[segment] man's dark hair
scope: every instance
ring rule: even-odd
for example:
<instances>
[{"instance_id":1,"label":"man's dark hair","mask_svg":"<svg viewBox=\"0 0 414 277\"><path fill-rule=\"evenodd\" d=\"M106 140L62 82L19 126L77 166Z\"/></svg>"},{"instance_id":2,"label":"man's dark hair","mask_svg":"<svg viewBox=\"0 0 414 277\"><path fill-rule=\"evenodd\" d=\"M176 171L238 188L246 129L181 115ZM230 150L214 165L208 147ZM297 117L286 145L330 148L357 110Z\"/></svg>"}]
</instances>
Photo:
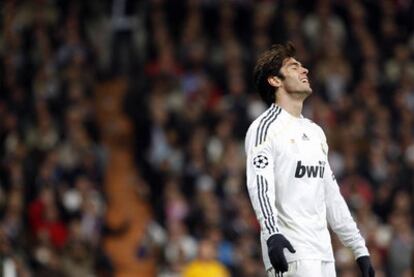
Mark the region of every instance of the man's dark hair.
<instances>
[{"instance_id":1,"label":"man's dark hair","mask_svg":"<svg viewBox=\"0 0 414 277\"><path fill-rule=\"evenodd\" d=\"M258 90L263 101L270 105L275 102L276 98L275 99L276 88L270 85L267 80L269 76L276 76L283 79L284 77L280 70L285 59L290 57L294 57L296 51L292 43L290 42L284 44L276 44L272 45L270 49L261 54L258 59L254 68L253 76L256 87Z\"/></svg>"}]
</instances>

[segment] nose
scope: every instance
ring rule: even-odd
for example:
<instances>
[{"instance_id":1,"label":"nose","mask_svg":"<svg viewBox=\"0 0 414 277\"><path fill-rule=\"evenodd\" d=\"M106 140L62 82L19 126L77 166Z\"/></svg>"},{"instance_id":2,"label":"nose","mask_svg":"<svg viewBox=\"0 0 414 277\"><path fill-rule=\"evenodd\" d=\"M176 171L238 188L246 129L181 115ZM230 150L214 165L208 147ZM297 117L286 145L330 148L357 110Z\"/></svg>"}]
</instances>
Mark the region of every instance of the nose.
<instances>
[{"instance_id":1,"label":"nose","mask_svg":"<svg viewBox=\"0 0 414 277\"><path fill-rule=\"evenodd\" d=\"M305 67L302 67L302 71L303 69L304 74L308 74L309 70Z\"/></svg>"}]
</instances>

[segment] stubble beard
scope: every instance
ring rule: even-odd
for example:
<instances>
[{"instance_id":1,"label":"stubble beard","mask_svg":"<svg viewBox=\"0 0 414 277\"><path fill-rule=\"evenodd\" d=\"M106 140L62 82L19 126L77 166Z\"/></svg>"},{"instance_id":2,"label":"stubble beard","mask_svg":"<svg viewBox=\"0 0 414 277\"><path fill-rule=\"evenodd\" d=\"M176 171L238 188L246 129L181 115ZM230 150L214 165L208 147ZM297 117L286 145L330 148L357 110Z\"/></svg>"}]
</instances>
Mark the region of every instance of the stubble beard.
<instances>
[{"instance_id":1,"label":"stubble beard","mask_svg":"<svg viewBox=\"0 0 414 277\"><path fill-rule=\"evenodd\" d=\"M291 92L290 95L294 98L298 100L302 100L303 101L309 96L312 94L312 89L310 88L306 89Z\"/></svg>"}]
</instances>

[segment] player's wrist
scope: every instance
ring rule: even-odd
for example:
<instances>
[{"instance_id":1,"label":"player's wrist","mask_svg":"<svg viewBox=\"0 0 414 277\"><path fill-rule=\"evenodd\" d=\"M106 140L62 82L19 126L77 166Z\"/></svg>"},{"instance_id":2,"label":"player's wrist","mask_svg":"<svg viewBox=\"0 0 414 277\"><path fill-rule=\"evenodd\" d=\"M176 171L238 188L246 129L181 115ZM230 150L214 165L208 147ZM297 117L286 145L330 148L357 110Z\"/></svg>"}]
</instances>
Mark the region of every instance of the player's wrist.
<instances>
[{"instance_id":1,"label":"player's wrist","mask_svg":"<svg viewBox=\"0 0 414 277\"><path fill-rule=\"evenodd\" d=\"M269 249L273 248L275 245L279 245L280 243L278 242L286 241L286 239L282 233L275 233L271 235L270 235L267 240L266 242Z\"/></svg>"},{"instance_id":2,"label":"player's wrist","mask_svg":"<svg viewBox=\"0 0 414 277\"><path fill-rule=\"evenodd\" d=\"M278 237L283 236L283 234L279 232L278 233L274 233L269 236L267 240L268 241L274 239Z\"/></svg>"}]
</instances>

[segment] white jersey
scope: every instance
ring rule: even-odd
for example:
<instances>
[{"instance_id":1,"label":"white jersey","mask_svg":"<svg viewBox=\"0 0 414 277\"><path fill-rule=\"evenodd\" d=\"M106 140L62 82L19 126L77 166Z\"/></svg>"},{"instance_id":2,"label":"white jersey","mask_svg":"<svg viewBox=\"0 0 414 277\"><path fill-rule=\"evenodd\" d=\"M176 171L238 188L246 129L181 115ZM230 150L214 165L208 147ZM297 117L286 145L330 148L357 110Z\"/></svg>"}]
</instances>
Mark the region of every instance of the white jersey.
<instances>
[{"instance_id":1,"label":"white jersey","mask_svg":"<svg viewBox=\"0 0 414 277\"><path fill-rule=\"evenodd\" d=\"M266 269L271 268L266 242L269 237L276 233L281 233L288 239L297 252L293 254L286 250L284 252L288 262L305 259L319 259L325 261L334 261L328 224L339 237L344 245L351 248L356 258L368 254L365 242L359 231L339 190L337 183L329 165L327 157L328 149L324 133L318 125L303 117L299 118L294 117L274 103L270 108L257 118L250 126L247 132L245 144L247 159L247 184L250 198L261 228L261 239L263 258Z\"/></svg>"}]
</instances>

